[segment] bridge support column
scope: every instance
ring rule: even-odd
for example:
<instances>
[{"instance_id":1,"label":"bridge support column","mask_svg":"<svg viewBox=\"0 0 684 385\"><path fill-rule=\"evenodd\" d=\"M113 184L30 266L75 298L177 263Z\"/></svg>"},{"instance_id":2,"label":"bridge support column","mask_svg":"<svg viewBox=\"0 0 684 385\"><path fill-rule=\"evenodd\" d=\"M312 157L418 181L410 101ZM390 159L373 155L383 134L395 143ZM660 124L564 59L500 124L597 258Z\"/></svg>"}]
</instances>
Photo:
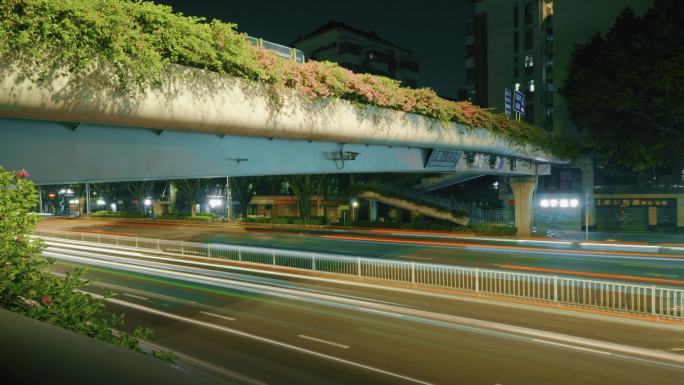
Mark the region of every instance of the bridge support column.
<instances>
[{"instance_id":1,"label":"bridge support column","mask_svg":"<svg viewBox=\"0 0 684 385\"><path fill-rule=\"evenodd\" d=\"M520 177L510 177L509 182L512 189L515 202L515 225L517 228L517 236L530 236L533 222L533 195L537 185L537 176L522 176Z\"/></svg>"},{"instance_id":2,"label":"bridge support column","mask_svg":"<svg viewBox=\"0 0 684 385\"><path fill-rule=\"evenodd\" d=\"M377 221L378 217L378 208L377 201L373 200L369 200L369 217L370 221Z\"/></svg>"}]
</instances>

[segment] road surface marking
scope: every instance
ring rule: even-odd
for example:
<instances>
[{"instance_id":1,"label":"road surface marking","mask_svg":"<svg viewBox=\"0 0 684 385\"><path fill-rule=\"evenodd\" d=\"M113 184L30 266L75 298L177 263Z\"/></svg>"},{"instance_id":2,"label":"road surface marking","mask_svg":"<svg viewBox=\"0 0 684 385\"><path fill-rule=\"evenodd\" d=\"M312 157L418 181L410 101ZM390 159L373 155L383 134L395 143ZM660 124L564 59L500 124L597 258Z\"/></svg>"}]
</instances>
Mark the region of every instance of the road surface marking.
<instances>
[{"instance_id":1,"label":"road surface marking","mask_svg":"<svg viewBox=\"0 0 684 385\"><path fill-rule=\"evenodd\" d=\"M424 257L406 256L400 256L400 258L414 259L425 260L432 260L433 258L428 257Z\"/></svg>"},{"instance_id":2,"label":"road surface marking","mask_svg":"<svg viewBox=\"0 0 684 385\"><path fill-rule=\"evenodd\" d=\"M298 337L309 340L333 346L345 349L349 349L349 346L321 339L305 335L304 335L299 334Z\"/></svg>"},{"instance_id":3,"label":"road surface marking","mask_svg":"<svg viewBox=\"0 0 684 385\"><path fill-rule=\"evenodd\" d=\"M576 346L581 345L593 347L599 347L616 352L617 356L644 362L663 364L680 368L684 360L680 354L660 352L648 349L566 335L487 321L410 309L401 309L404 314L395 313L375 309L367 307L355 306L351 300L345 300L351 305L358 310L383 314L395 318L406 317L420 321L483 333L522 338L527 337L529 341L543 337L540 341L544 343L551 343L548 339L565 342L565 343L556 342L556 346L582 350L595 350ZM132 303L113 298L109 302L129 304L127 306L140 309L145 309L149 312L184 321L201 325L206 323ZM241 335L247 334L250 339L264 340L265 338L232 329L228 329L230 333ZM266 339L266 342L280 346L285 344L287 348L293 350L305 349L283 343ZM50 253L43 253L49 256L70 260L80 260L85 259ZM383 308L392 311L394 306L371 304L365 305ZM205 276L201 282L214 281L222 281L212 277ZM146 267L138 267L142 270L150 272L163 270ZM127 266L121 263L101 261L108 265ZM176 280L178 276L189 277L195 275L186 273L176 273ZM340 362L345 362L343 358L333 357L323 357ZM211 323L211 328L226 328ZM358 366L363 364L351 361L350 365ZM426 315L433 319L422 318ZM600 350L601 355L608 353ZM312 352L316 355L322 353ZM649 359L637 358L639 356ZM677 364L671 364L666 362L672 362ZM373 370L378 368L369 368ZM309 354L313 353L303 352Z\"/></svg>"},{"instance_id":4,"label":"road surface marking","mask_svg":"<svg viewBox=\"0 0 684 385\"><path fill-rule=\"evenodd\" d=\"M230 321L236 321L236 319L234 318L221 315L208 312L204 311L200 311L199 313L206 315L215 317Z\"/></svg>"},{"instance_id":5,"label":"road surface marking","mask_svg":"<svg viewBox=\"0 0 684 385\"><path fill-rule=\"evenodd\" d=\"M393 317L402 318L404 317L404 315L397 313L396 313L385 311L369 308L358 306L356 306L357 309L362 311L367 312L375 313Z\"/></svg>"},{"instance_id":6,"label":"road surface marking","mask_svg":"<svg viewBox=\"0 0 684 385\"><path fill-rule=\"evenodd\" d=\"M561 347L567 348L584 351L591 352L604 355L612 355L612 353L600 350L593 349L566 344L562 343L554 342L546 340L538 339L532 339L532 341Z\"/></svg>"},{"instance_id":7,"label":"road surface marking","mask_svg":"<svg viewBox=\"0 0 684 385\"><path fill-rule=\"evenodd\" d=\"M163 317L227 333L262 342L290 350L341 363L375 372L415 383L426 385L432 385L431 383L385 370L368 365L334 356L318 352L279 341L238 330L194 319L136 304L112 298L107 298L105 300L116 304Z\"/></svg>"},{"instance_id":8,"label":"road surface marking","mask_svg":"<svg viewBox=\"0 0 684 385\"><path fill-rule=\"evenodd\" d=\"M349 253L349 251L337 249L330 249L329 251L335 252L338 253Z\"/></svg>"},{"instance_id":9,"label":"road surface marking","mask_svg":"<svg viewBox=\"0 0 684 385\"><path fill-rule=\"evenodd\" d=\"M149 298L128 293L122 293L123 296L128 296L126 297L134 298L146 301L149 301Z\"/></svg>"}]
</instances>

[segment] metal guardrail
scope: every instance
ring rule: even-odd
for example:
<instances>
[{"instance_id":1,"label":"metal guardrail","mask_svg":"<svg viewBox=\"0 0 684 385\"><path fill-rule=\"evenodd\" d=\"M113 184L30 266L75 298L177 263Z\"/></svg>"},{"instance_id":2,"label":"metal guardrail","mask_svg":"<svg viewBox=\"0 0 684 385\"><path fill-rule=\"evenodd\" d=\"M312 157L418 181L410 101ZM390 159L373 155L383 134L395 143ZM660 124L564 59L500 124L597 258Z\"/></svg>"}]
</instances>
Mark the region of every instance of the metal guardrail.
<instances>
[{"instance_id":1,"label":"metal guardrail","mask_svg":"<svg viewBox=\"0 0 684 385\"><path fill-rule=\"evenodd\" d=\"M540 234L544 234L549 236L553 236L560 233L565 229L565 225L568 221L568 217L569 216L565 215L558 217L549 216L537 213L534 213L533 218L533 231Z\"/></svg>"},{"instance_id":2,"label":"metal guardrail","mask_svg":"<svg viewBox=\"0 0 684 385\"><path fill-rule=\"evenodd\" d=\"M651 285L638 285L626 283L583 279L570 277L521 273L508 271L368 258L335 255L329 254L223 244L210 244L101 234L39 230L34 235L44 238L62 239L128 247L183 255L290 268L367 278L395 281L425 286L453 289L502 296L528 299L566 305L594 308L636 314L684 320L684 289Z\"/></svg>"},{"instance_id":3,"label":"metal guardrail","mask_svg":"<svg viewBox=\"0 0 684 385\"><path fill-rule=\"evenodd\" d=\"M275 52L280 57L300 63L305 63L305 57L304 53L300 50L294 48L263 40L264 39L247 36L248 41L253 45L259 47Z\"/></svg>"}]
</instances>

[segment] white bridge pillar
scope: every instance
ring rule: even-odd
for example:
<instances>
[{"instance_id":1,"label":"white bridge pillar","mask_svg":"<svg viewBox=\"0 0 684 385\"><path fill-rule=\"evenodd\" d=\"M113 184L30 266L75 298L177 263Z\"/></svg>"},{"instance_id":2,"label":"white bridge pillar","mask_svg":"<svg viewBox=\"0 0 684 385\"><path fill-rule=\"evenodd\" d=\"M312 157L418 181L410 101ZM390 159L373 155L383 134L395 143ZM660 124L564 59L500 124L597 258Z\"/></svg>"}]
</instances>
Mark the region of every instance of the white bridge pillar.
<instances>
[{"instance_id":1,"label":"white bridge pillar","mask_svg":"<svg viewBox=\"0 0 684 385\"><path fill-rule=\"evenodd\" d=\"M533 197L537 184L537 176L521 176L519 177L510 177L509 180L513 193L515 204L515 225L517 228L517 236L530 236L533 222Z\"/></svg>"}]
</instances>

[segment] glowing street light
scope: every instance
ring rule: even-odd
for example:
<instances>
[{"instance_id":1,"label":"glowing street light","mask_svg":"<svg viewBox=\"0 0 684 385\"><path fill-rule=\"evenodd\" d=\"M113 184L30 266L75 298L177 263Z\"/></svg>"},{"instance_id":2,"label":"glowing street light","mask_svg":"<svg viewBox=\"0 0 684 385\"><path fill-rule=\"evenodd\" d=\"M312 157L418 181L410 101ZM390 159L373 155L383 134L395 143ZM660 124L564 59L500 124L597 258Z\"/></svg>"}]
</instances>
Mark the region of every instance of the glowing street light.
<instances>
[{"instance_id":1,"label":"glowing street light","mask_svg":"<svg viewBox=\"0 0 684 385\"><path fill-rule=\"evenodd\" d=\"M152 204L152 200L150 198L146 198L144 201L144 205L146 206L150 206Z\"/></svg>"}]
</instances>

